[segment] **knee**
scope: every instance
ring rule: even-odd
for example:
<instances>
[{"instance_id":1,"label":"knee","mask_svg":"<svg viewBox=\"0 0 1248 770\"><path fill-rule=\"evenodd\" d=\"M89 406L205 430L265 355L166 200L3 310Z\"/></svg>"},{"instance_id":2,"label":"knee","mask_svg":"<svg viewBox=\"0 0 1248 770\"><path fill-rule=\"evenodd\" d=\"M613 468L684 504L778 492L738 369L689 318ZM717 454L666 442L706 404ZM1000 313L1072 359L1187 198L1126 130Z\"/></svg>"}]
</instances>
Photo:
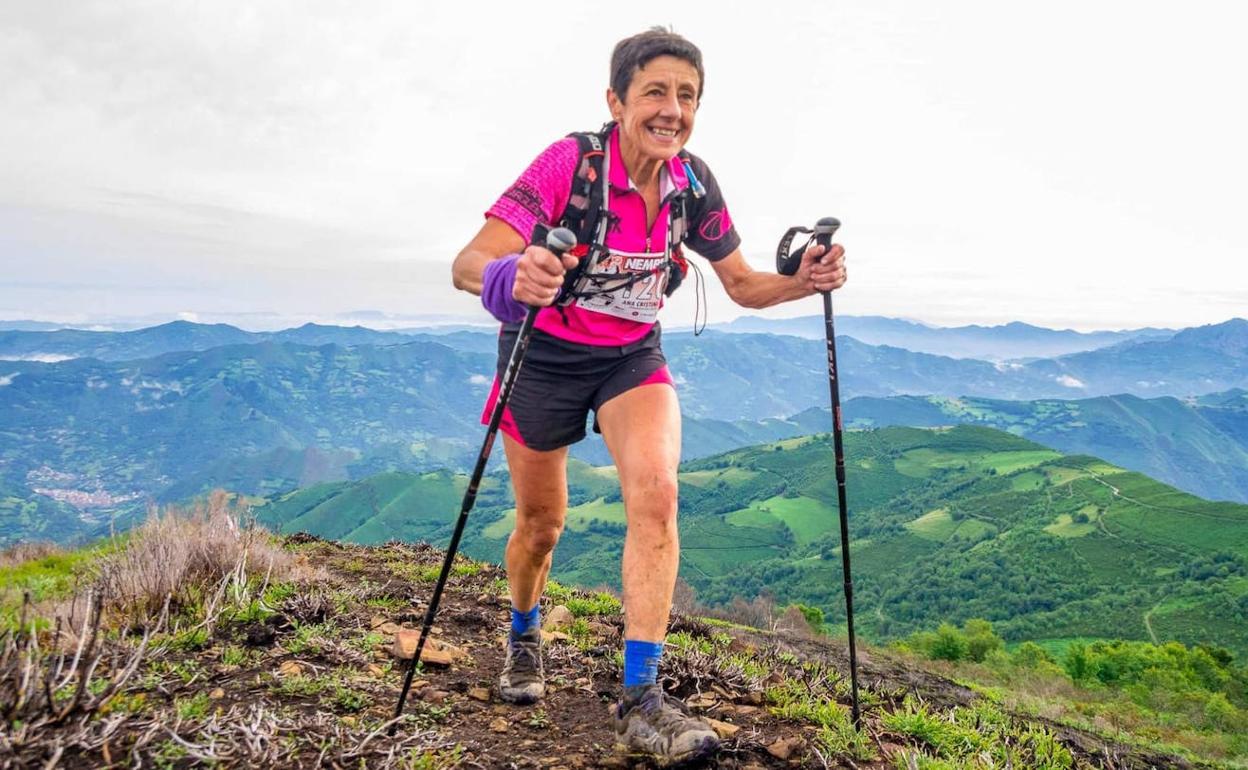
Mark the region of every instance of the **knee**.
<instances>
[{"instance_id":1,"label":"knee","mask_svg":"<svg viewBox=\"0 0 1248 770\"><path fill-rule=\"evenodd\" d=\"M543 557L553 551L560 537L563 528L561 524L547 521L531 521L523 524L518 524L514 534L523 549L530 554Z\"/></svg>"},{"instance_id":2,"label":"knee","mask_svg":"<svg viewBox=\"0 0 1248 770\"><path fill-rule=\"evenodd\" d=\"M623 491L630 523L634 522L647 526L668 527L675 528L676 524L678 504L678 486L675 473L659 472L644 476L628 484Z\"/></svg>"}]
</instances>

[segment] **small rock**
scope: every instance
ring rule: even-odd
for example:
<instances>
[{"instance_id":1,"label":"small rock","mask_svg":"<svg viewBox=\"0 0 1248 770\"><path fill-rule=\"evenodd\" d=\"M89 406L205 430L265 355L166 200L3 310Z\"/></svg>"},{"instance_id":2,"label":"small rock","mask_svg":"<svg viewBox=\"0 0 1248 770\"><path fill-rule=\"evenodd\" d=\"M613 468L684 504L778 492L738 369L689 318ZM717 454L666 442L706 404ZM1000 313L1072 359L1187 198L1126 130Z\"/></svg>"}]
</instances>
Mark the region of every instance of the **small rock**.
<instances>
[{"instance_id":1,"label":"small rock","mask_svg":"<svg viewBox=\"0 0 1248 770\"><path fill-rule=\"evenodd\" d=\"M209 693L208 697L213 700L217 700L221 699L225 697L225 692L223 688L218 687L214 689Z\"/></svg>"},{"instance_id":2,"label":"small rock","mask_svg":"<svg viewBox=\"0 0 1248 770\"><path fill-rule=\"evenodd\" d=\"M541 633L542 642L545 644L549 644L555 641L567 641L571 639L569 635L563 632L542 630Z\"/></svg>"},{"instance_id":3,"label":"small rock","mask_svg":"<svg viewBox=\"0 0 1248 770\"><path fill-rule=\"evenodd\" d=\"M753 715L760 711L759 707L744 705L739 705L731 710L738 714L745 716Z\"/></svg>"},{"instance_id":4,"label":"small rock","mask_svg":"<svg viewBox=\"0 0 1248 770\"><path fill-rule=\"evenodd\" d=\"M508 721L504 717L499 717L489 722L489 729L494 732L499 733L504 733L508 731L510 726Z\"/></svg>"},{"instance_id":5,"label":"small rock","mask_svg":"<svg viewBox=\"0 0 1248 770\"><path fill-rule=\"evenodd\" d=\"M762 692L752 691L747 694L745 700L749 703L756 706L761 706L764 701L764 696Z\"/></svg>"},{"instance_id":6,"label":"small rock","mask_svg":"<svg viewBox=\"0 0 1248 770\"><path fill-rule=\"evenodd\" d=\"M353 727L357 724L357 719L353 716L347 715L349 716L344 716L339 719L340 723L349 727Z\"/></svg>"},{"instance_id":7,"label":"small rock","mask_svg":"<svg viewBox=\"0 0 1248 770\"><path fill-rule=\"evenodd\" d=\"M368 674L374 677L381 677L385 675L385 669L382 667L374 663L370 663L367 668Z\"/></svg>"},{"instance_id":8,"label":"small rock","mask_svg":"<svg viewBox=\"0 0 1248 770\"><path fill-rule=\"evenodd\" d=\"M583 755L579 754L573 754L567 757L568 765L573 768L581 768L586 765L586 761Z\"/></svg>"},{"instance_id":9,"label":"small rock","mask_svg":"<svg viewBox=\"0 0 1248 770\"><path fill-rule=\"evenodd\" d=\"M303 674L303 668L298 662L291 660L287 660L280 665L277 671L277 675L282 677L299 676Z\"/></svg>"},{"instance_id":10,"label":"small rock","mask_svg":"<svg viewBox=\"0 0 1248 770\"><path fill-rule=\"evenodd\" d=\"M707 720L721 739L730 739L740 730L740 726L717 720L708 718Z\"/></svg>"},{"instance_id":11,"label":"small rock","mask_svg":"<svg viewBox=\"0 0 1248 770\"><path fill-rule=\"evenodd\" d=\"M590 632L597 636L604 637L614 637L617 632L615 627L599 622L591 621L586 624Z\"/></svg>"},{"instance_id":12,"label":"small rock","mask_svg":"<svg viewBox=\"0 0 1248 770\"><path fill-rule=\"evenodd\" d=\"M558 605L549 611L542 624L542 630L553 631L569 626L574 622L575 618L569 609L563 605Z\"/></svg>"},{"instance_id":13,"label":"small rock","mask_svg":"<svg viewBox=\"0 0 1248 770\"><path fill-rule=\"evenodd\" d=\"M695 696L686 701L687 705L694 708L704 709L708 709L714 706L719 702L716 697L703 693Z\"/></svg>"},{"instance_id":14,"label":"small rock","mask_svg":"<svg viewBox=\"0 0 1248 770\"><path fill-rule=\"evenodd\" d=\"M765 747L769 754L781 760L787 760L795 753L799 750L802 744L802 739L797 737L779 739Z\"/></svg>"},{"instance_id":15,"label":"small rock","mask_svg":"<svg viewBox=\"0 0 1248 770\"><path fill-rule=\"evenodd\" d=\"M431 636L426 640L426 644L421 653L421 661L425 663L448 666L467 657L467 652ZM414 630L401 630L395 637L391 652L394 657L405 660L410 660L415 653L415 649L419 639L419 632Z\"/></svg>"},{"instance_id":16,"label":"small rock","mask_svg":"<svg viewBox=\"0 0 1248 770\"><path fill-rule=\"evenodd\" d=\"M430 688L421 693L422 700L430 703L439 704L443 703L450 697L450 693L444 690Z\"/></svg>"},{"instance_id":17,"label":"small rock","mask_svg":"<svg viewBox=\"0 0 1248 770\"><path fill-rule=\"evenodd\" d=\"M406 629L393 622L389 621L386 621L372 629L379 633L387 635L398 635Z\"/></svg>"},{"instance_id":18,"label":"small rock","mask_svg":"<svg viewBox=\"0 0 1248 770\"><path fill-rule=\"evenodd\" d=\"M591 679L587 677L578 677L574 683L577 687L588 687L591 683Z\"/></svg>"},{"instance_id":19,"label":"small rock","mask_svg":"<svg viewBox=\"0 0 1248 770\"><path fill-rule=\"evenodd\" d=\"M489 688L483 687L473 687L468 689L467 693L469 697L482 702L488 702L491 696L491 692Z\"/></svg>"}]
</instances>

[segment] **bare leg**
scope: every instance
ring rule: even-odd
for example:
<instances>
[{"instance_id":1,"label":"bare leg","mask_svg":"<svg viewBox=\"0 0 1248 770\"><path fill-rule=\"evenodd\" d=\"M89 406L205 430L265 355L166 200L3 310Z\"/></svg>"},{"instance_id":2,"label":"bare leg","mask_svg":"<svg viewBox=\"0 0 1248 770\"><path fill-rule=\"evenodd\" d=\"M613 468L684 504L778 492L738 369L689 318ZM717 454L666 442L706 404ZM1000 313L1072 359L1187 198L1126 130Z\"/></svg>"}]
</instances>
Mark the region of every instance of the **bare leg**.
<instances>
[{"instance_id":1,"label":"bare leg","mask_svg":"<svg viewBox=\"0 0 1248 770\"><path fill-rule=\"evenodd\" d=\"M659 383L634 388L609 401L599 409L598 420L604 438L618 469L627 517L627 531L623 556L623 576L625 620L625 638L660 643L665 637L679 561L679 538L677 526L677 473L680 449L680 414L675 390L669 385Z\"/></svg>"},{"instance_id":2,"label":"bare leg","mask_svg":"<svg viewBox=\"0 0 1248 770\"><path fill-rule=\"evenodd\" d=\"M566 447L550 451L537 451L525 447L504 434L503 441L516 502L516 525L507 543L505 559L512 606L526 612L537 604L544 588L551 563L551 555L562 531L567 504L566 461L568 451Z\"/></svg>"}]
</instances>

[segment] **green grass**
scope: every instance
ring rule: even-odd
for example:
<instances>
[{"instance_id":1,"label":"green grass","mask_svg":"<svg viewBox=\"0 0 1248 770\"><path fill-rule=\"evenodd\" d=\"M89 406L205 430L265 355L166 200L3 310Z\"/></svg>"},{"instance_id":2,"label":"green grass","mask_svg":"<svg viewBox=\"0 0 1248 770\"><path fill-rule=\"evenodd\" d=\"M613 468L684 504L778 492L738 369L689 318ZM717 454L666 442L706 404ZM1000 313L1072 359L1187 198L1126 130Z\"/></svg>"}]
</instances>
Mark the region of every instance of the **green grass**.
<instances>
[{"instance_id":1,"label":"green grass","mask_svg":"<svg viewBox=\"0 0 1248 770\"><path fill-rule=\"evenodd\" d=\"M687 471L679 474L679 481L697 487L705 487L715 482L720 481L731 484L749 481L758 474L754 471L734 466L728 468L696 471Z\"/></svg>"},{"instance_id":2,"label":"green grass","mask_svg":"<svg viewBox=\"0 0 1248 770\"><path fill-rule=\"evenodd\" d=\"M484 537L498 540L505 539L515 529L516 511L514 507L506 511L501 518L491 523L481 530Z\"/></svg>"},{"instance_id":3,"label":"green grass","mask_svg":"<svg viewBox=\"0 0 1248 770\"><path fill-rule=\"evenodd\" d=\"M1028 471L1011 476L1011 488L1015 491L1032 491L1042 488L1048 479L1045 473L1037 471Z\"/></svg>"},{"instance_id":4,"label":"green grass","mask_svg":"<svg viewBox=\"0 0 1248 770\"><path fill-rule=\"evenodd\" d=\"M925 539L937 542L946 542L954 533L960 524L954 521L947 508L939 508L931 511L905 525L914 534Z\"/></svg>"},{"instance_id":5,"label":"green grass","mask_svg":"<svg viewBox=\"0 0 1248 770\"><path fill-rule=\"evenodd\" d=\"M106 540L86 548L53 554L0 569L0 610L20 608L24 593L29 592L32 603L67 596L72 590L76 581L85 573L93 562L117 549L125 541L118 538L117 542Z\"/></svg>"},{"instance_id":6,"label":"green grass","mask_svg":"<svg viewBox=\"0 0 1248 770\"><path fill-rule=\"evenodd\" d=\"M746 508L727 514L726 521L733 526L767 528L782 524L789 529L798 545L805 545L834 529L837 524L837 512L820 501L809 497L788 498L781 496L775 496L761 501L756 501Z\"/></svg>"},{"instance_id":7,"label":"green grass","mask_svg":"<svg viewBox=\"0 0 1248 770\"><path fill-rule=\"evenodd\" d=\"M1063 457L1060 453L1050 450L1027 450L1021 451L995 452L984 455L973 462L974 467L981 469L994 469L998 474L1005 475L1027 468L1033 467L1048 461Z\"/></svg>"},{"instance_id":8,"label":"green grass","mask_svg":"<svg viewBox=\"0 0 1248 770\"><path fill-rule=\"evenodd\" d=\"M606 503L605 498L600 497L592 501L568 509L566 516L566 527L576 531L584 531L594 519L620 524L626 524L627 520L623 503L619 502Z\"/></svg>"},{"instance_id":9,"label":"green grass","mask_svg":"<svg viewBox=\"0 0 1248 770\"><path fill-rule=\"evenodd\" d=\"M1063 513L1058 516L1054 523L1044 527L1044 531L1056 536L1064 538L1073 538L1082 537L1096 531L1096 525L1092 523L1075 523L1071 515ZM1095 506L1085 506L1091 508Z\"/></svg>"},{"instance_id":10,"label":"green grass","mask_svg":"<svg viewBox=\"0 0 1248 770\"><path fill-rule=\"evenodd\" d=\"M594 519L619 524L626 524L625 508L622 502L607 503L603 497L598 497L592 501L568 508L566 515L566 527L571 530L581 532L585 531ZM485 537L497 540L505 539L515 527L516 513L515 508L510 508L497 520L492 522L481 530L481 534Z\"/></svg>"}]
</instances>

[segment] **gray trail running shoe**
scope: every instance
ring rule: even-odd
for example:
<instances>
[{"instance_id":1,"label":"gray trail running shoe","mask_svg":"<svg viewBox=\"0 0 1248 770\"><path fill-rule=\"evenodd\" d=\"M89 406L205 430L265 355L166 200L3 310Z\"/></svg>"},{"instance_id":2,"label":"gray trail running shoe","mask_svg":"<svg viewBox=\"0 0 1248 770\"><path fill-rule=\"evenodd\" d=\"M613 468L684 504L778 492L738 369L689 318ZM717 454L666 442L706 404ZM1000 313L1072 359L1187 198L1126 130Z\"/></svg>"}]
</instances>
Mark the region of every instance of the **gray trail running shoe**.
<instances>
[{"instance_id":1,"label":"gray trail running shoe","mask_svg":"<svg viewBox=\"0 0 1248 770\"><path fill-rule=\"evenodd\" d=\"M719 737L706 720L691 715L684 703L665 693L658 684L648 687L637 701L618 703L614 710L614 723L618 751L645 754L660 767L668 767L709 757L719 746Z\"/></svg>"},{"instance_id":2,"label":"gray trail running shoe","mask_svg":"<svg viewBox=\"0 0 1248 770\"><path fill-rule=\"evenodd\" d=\"M499 680L500 696L503 701L521 705L531 704L543 697L545 688L544 672L541 654L541 633L539 628L533 628L517 638L509 638L504 666Z\"/></svg>"}]
</instances>

